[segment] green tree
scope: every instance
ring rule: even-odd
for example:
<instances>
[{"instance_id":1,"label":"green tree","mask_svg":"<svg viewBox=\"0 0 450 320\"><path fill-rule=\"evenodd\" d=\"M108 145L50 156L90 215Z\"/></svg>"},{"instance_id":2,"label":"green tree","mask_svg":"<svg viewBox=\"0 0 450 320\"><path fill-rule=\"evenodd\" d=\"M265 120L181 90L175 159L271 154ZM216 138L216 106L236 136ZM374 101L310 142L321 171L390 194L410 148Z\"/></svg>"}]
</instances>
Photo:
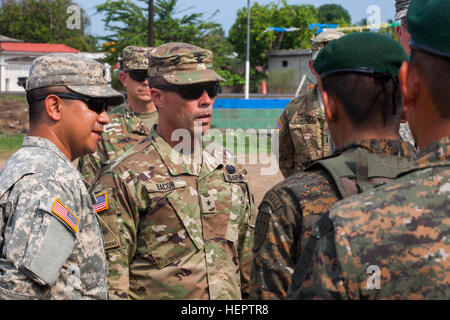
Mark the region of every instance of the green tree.
<instances>
[{"instance_id":1,"label":"green tree","mask_svg":"<svg viewBox=\"0 0 450 320\"><path fill-rule=\"evenodd\" d=\"M220 25L212 21L215 14L210 18L206 18L204 13L181 14L189 10L193 7L180 9L178 0L156 0L155 5L154 38L155 46L170 42L181 42L190 43L213 51L215 56L214 60L214 64L216 68L226 65L224 56L232 52L232 48L225 39L223 30ZM96 7L97 13L101 13L105 14L105 28L109 35L99 38L107 43L106 48L111 52L107 59L110 64L115 63L118 56L125 47L130 45L147 46L148 28L148 21L147 0L140 0L136 3L129 0L108 0L107 2Z\"/></svg>"},{"instance_id":2,"label":"green tree","mask_svg":"<svg viewBox=\"0 0 450 320\"><path fill-rule=\"evenodd\" d=\"M96 51L96 40L91 36L85 34L85 28L91 24L83 9L81 9L82 19L80 29L69 29L66 23L70 16L67 12L68 7L76 3L70 0L2 0L0 6L0 34L10 37L20 39L27 42L48 43L61 43L83 51Z\"/></svg>"},{"instance_id":3,"label":"green tree","mask_svg":"<svg viewBox=\"0 0 450 320\"><path fill-rule=\"evenodd\" d=\"M259 66L266 68L268 63L267 56L268 51L276 49L285 49L306 48L310 48L310 40L315 32L307 28L309 24L317 21L317 9L311 5L288 5L287 1L283 0L278 3L272 3L262 6L256 2L251 6L250 13L250 61L252 66L251 70L252 88L255 89L261 79L266 76L262 73L258 72L254 67ZM238 54L242 62L246 61L247 31L247 8L243 7L238 11L236 20L229 32L229 40ZM297 31L282 33L271 31L265 32L268 27L282 27L287 28L291 27L300 28Z\"/></svg>"},{"instance_id":4,"label":"green tree","mask_svg":"<svg viewBox=\"0 0 450 320\"><path fill-rule=\"evenodd\" d=\"M340 27L345 27L351 25L351 17L348 11L340 5L336 4L326 4L318 7L318 15L319 23L335 24L339 24Z\"/></svg>"}]
</instances>

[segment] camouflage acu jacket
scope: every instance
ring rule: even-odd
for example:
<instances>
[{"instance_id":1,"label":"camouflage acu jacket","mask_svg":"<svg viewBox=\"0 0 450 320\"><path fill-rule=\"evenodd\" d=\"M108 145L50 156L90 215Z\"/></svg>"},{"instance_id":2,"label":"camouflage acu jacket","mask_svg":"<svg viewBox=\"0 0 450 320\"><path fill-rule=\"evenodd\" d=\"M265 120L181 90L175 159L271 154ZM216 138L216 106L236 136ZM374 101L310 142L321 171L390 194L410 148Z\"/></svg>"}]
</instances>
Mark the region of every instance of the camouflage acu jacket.
<instances>
[{"instance_id":1,"label":"camouflage acu jacket","mask_svg":"<svg viewBox=\"0 0 450 320\"><path fill-rule=\"evenodd\" d=\"M260 206L255 231L254 255L251 273L251 299L285 299L295 265L298 261L317 220L342 198L333 179L325 169L318 168L296 174L283 181L267 192ZM416 156L415 150L409 143L393 140L380 140L375 139L357 141L342 147L335 153L343 153L338 157L347 156L359 150L365 150L370 153L395 155L413 160ZM354 167L356 163L348 163L348 167Z\"/></svg>"},{"instance_id":2,"label":"camouflage acu jacket","mask_svg":"<svg viewBox=\"0 0 450 320\"><path fill-rule=\"evenodd\" d=\"M201 164L191 163L191 158L174 151L156 132L153 127L149 137L118 159L102 176L94 189L98 197L107 196L107 205L97 213L104 222L104 237L109 265L108 281L111 299L239 299L248 297L251 260L251 249L253 245L254 214L253 199L249 190L245 170L225 163L206 151L202 151L203 160Z\"/></svg>"},{"instance_id":3,"label":"camouflage acu jacket","mask_svg":"<svg viewBox=\"0 0 450 320\"><path fill-rule=\"evenodd\" d=\"M329 216L324 216L321 222L321 235L313 255L312 268L294 297L304 299L450 299L450 137L445 137L433 143L426 148L417 162L405 171L392 183L344 200L330 210Z\"/></svg>"},{"instance_id":4,"label":"camouflage acu jacket","mask_svg":"<svg viewBox=\"0 0 450 320\"><path fill-rule=\"evenodd\" d=\"M107 299L107 267L100 225L92 206L93 197L89 194L80 174L65 155L49 140L38 137L25 137L22 148L13 155L6 164L0 176L0 299Z\"/></svg>"},{"instance_id":5,"label":"camouflage acu jacket","mask_svg":"<svg viewBox=\"0 0 450 320\"><path fill-rule=\"evenodd\" d=\"M317 96L317 89L306 94L298 96L289 103L278 120L276 128L280 129L279 134L279 166L282 173L285 178L303 170L312 161L330 154L327 135L328 128L324 113L320 106Z\"/></svg>"},{"instance_id":6,"label":"camouflage acu jacket","mask_svg":"<svg viewBox=\"0 0 450 320\"><path fill-rule=\"evenodd\" d=\"M132 110L127 102L115 108L109 113L110 119L110 123L104 126L104 131L96 152L85 156L79 159L78 165L78 169L81 173L84 179L92 183L96 175L99 171L102 165L108 161L116 158L145 138L149 134L150 130L146 127L141 119Z\"/></svg>"}]
</instances>

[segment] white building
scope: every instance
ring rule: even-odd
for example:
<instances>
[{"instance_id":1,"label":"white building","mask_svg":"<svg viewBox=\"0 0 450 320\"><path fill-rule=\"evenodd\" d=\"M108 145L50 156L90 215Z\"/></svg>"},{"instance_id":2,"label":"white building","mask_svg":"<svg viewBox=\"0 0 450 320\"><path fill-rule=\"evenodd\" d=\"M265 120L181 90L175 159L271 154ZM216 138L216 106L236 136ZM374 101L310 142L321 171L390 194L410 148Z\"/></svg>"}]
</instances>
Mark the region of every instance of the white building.
<instances>
[{"instance_id":1,"label":"white building","mask_svg":"<svg viewBox=\"0 0 450 320\"><path fill-rule=\"evenodd\" d=\"M22 92L26 91L23 87L18 85L18 79L22 77L28 77L32 61L36 58L43 55L51 53L60 53L62 54L73 53L97 60L103 59L106 55L103 53L91 53L81 52L78 50L63 44L31 43L27 43L20 40L5 37L0 35L0 92ZM105 64L107 72L106 77L108 82L111 83L110 69L108 64Z\"/></svg>"}]
</instances>

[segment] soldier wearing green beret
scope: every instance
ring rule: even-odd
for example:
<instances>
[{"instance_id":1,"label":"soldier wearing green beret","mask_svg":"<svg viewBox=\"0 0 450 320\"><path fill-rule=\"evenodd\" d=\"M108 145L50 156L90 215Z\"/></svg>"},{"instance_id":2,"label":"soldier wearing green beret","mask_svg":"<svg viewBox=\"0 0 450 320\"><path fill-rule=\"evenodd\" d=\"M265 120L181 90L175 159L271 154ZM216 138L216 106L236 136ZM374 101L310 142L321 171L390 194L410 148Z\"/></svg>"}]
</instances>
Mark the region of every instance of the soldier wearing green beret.
<instances>
[{"instance_id":1,"label":"soldier wearing green beret","mask_svg":"<svg viewBox=\"0 0 450 320\"><path fill-rule=\"evenodd\" d=\"M450 88L450 2L446 0L412 0L407 15L408 30L411 35L411 62L404 62L399 73L400 84L407 110L409 122L415 140L422 151L417 161L398 175L397 179L388 184L340 202L317 224L318 240L313 254L311 269L300 279L301 287L292 296L303 299L319 298L330 299L450 299L450 219L450 97L448 93Z\"/></svg>"},{"instance_id":2,"label":"soldier wearing green beret","mask_svg":"<svg viewBox=\"0 0 450 320\"><path fill-rule=\"evenodd\" d=\"M26 85L27 100L29 105L30 130L23 142L22 148L12 155L0 173L0 299L57 299L107 299L107 266L102 238L102 230L93 207L93 197L72 162L81 156L95 151L104 126L109 122L107 107L122 104L123 95L107 86L104 66L93 60L70 54L66 55L45 55L34 60L31 66L29 78Z\"/></svg>"},{"instance_id":3,"label":"soldier wearing green beret","mask_svg":"<svg viewBox=\"0 0 450 320\"><path fill-rule=\"evenodd\" d=\"M330 155L330 150L328 138L328 130L327 125L323 111L323 106L315 81L314 75L309 72L305 77L308 83L306 94L302 94L290 101L278 119L275 127L279 130L279 168L285 178L303 170L306 166L314 160ZM342 33L334 31L327 31L321 33L316 37L312 39L312 58L310 61L310 67L312 73L313 71L312 64L319 51L331 41L346 35Z\"/></svg>"},{"instance_id":4,"label":"soldier wearing green beret","mask_svg":"<svg viewBox=\"0 0 450 320\"><path fill-rule=\"evenodd\" d=\"M314 63L314 69L317 76L318 87L322 97L329 130L337 149L333 155L314 162L302 172L292 176L274 187L266 194L260 206L255 231L254 259L251 276L251 297L278 299L285 298L290 284L295 265L309 248L307 244L316 221L336 203L346 197L370 189L375 185L395 178L396 174L409 165L416 155L414 147L400 138L399 127L403 109L397 75L402 62L407 59L407 55L397 42L384 36L367 32L348 35L332 41L320 52Z\"/></svg>"},{"instance_id":5,"label":"soldier wearing green beret","mask_svg":"<svg viewBox=\"0 0 450 320\"><path fill-rule=\"evenodd\" d=\"M94 154L87 155L81 158L78 163L78 168L87 181L92 182L97 174L105 163L116 158L142 140L148 135L153 124L157 122L158 116L155 106L151 98L150 89L148 85L148 76L147 72L148 64L147 51L152 48L129 46L123 49L121 57L121 70L119 74L119 78L126 90L127 101L123 104L111 110L109 114L111 121L105 128L97 150Z\"/></svg>"},{"instance_id":6,"label":"soldier wearing green beret","mask_svg":"<svg viewBox=\"0 0 450 320\"><path fill-rule=\"evenodd\" d=\"M181 43L168 43L148 52L151 94L159 114L159 123L152 128L149 137L117 159L98 181L94 191L99 198L107 198L107 205L99 209L98 213L104 224L104 236L109 266L108 281L111 299L239 299L248 297L253 232L256 216L245 170L241 167L233 164L233 160L221 146L193 147L210 127L214 102L223 79L212 70L212 52L189 44Z\"/></svg>"}]
</instances>

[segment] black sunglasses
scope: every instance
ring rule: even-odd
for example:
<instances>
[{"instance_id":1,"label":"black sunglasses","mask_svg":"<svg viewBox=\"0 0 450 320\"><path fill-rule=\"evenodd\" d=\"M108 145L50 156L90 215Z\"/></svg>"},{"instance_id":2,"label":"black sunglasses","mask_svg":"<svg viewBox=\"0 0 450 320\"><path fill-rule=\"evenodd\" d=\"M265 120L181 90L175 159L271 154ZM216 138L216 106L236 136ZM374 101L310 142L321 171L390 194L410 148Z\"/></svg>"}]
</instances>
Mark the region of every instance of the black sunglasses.
<instances>
[{"instance_id":1,"label":"black sunglasses","mask_svg":"<svg viewBox=\"0 0 450 320\"><path fill-rule=\"evenodd\" d=\"M67 99L78 100L82 101L86 103L89 109L99 114L106 110L107 113L109 105L104 99L98 98L93 98L82 95L81 95L74 93L54 93L53 95L57 96L63 99ZM49 95L41 96L34 98L34 100L39 101L45 100L50 94Z\"/></svg>"},{"instance_id":2,"label":"black sunglasses","mask_svg":"<svg viewBox=\"0 0 450 320\"><path fill-rule=\"evenodd\" d=\"M147 70L126 70L128 71L124 71L129 74L130 78L138 82L144 82L147 78L148 80L148 74Z\"/></svg>"},{"instance_id":3,"label":"black sunglasses","mask_svg":"<svg viewBox=\"0 0 450 320\"><path fill-rule=\"evenodd\" d=\"M210 83L203 84L181 85L159 85L154 87L158 89L176 92L184 99L189 100L195 100L200 98L204 94L202 93L206 91L209 97L212 98L216 97L219 92L220 88L219 82L208 82Z\"/></svg>"}]
</instances>

